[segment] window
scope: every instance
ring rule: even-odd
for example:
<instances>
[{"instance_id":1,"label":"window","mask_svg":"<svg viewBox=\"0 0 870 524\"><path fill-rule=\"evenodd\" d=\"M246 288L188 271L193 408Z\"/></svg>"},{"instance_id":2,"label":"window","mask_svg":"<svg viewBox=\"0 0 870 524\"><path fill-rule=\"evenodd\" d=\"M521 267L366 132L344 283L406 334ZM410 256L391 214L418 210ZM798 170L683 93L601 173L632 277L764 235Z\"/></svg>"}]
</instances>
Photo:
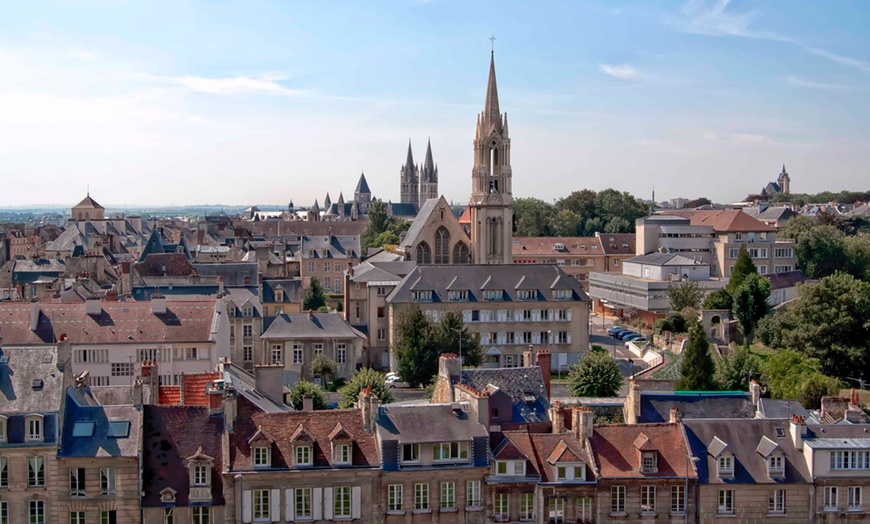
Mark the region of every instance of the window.
<instances>
[{"instance_id":1,"label":"window","mask_svg":"<svg viewBox=\"0 0 870 524\"><path fill-rule=\"evenodd\" d=\"M104 510L100 512L100 524L117 524L117 516L115 510Z\"/></svg>"},{"instance_id":2,"label":"window","mask_svg":"<svg viewBox=\"0 0 870 524\"><path fill-rule=\"evenodd\" d=\"M625 513L626 493L626 487L622 485L611 487L611 514L618 514Z\"/></svg>"},{"instance_id":3,"label":"window","mask_svg":"<svg viewBox=\"0 0 870 524\"><path fill-rule=\"evenodd\" d=\"M774 489L769 497L768 514L785 514L785 489Z\"/></svg>"},{"instance_id":4,"label":"window","mask_svg":"<svg viewBox=\"0 0 870 524\"><path fill-rule=\"evenodd\" d=\"M484 300L487 301L498 301L503 299L503 290L486 290L483 292Z\"/></svg>"},{"instance_id":5,"label":"window","mask_svg":"<svg viewBox=\"0 0 870 524\"><path fill-rule=\"evenodd\" d=\"M774 248L774 258L793 258L793 253L792 248Z\"/></svg>"},{"instance_id":6,"label":"window","mask_svg":"<svg viewBox=\"0 0 870 524\"><path fill-rule=\"evenodd\" d=\"M335 277L334 278L334 285L333 287L335 292L340 293L342 290L342 278L337 276ZM338 271L338 267L336 267L336 271Z\"/></svg>"},{"instance_id":7,"label":"window","mask_svg":"<svg viewBox=\"0 0 870 524\"><path fill-rule=\"evenodd\" d=\"M738 258L739 252L739 248L730 248L729 251L729 258L734 259Z\"/></svg>"},{"instance_id":8,"label":"window","mask_svg":"<svg viewBox=\"0 0 870 524\"><path fill-rule=\"evenodd\" d=\"M518 290L518 300L535 300L537 297L537 290L531 289L522 289Z\"/></svg>"},{"instance_id":9,"label":"window","mask_svg":"<svg viewBox=\"0 0 870 524\"><path fill-rule=\"evenodd\" d=\"M323 265L324 269L324 273L325 271L327 273L331 271L331 262L329 261L324 261Z\"/></svg>"},{"instance_id":10,"label":"window","mask_svg":"<svg viewBox=\"0 0 870 524\"><path fill-rule=\"evenodd\" d=\"M549 502L549 522L556 524L564 524L564 499L560 498L551 498Z\"/></svg>"},{"instance_id":11,"label":"window","mask_svg":"<svg viewBox=\"0 0 870 524\"><path fill-rule=\"evenodd\" d=\"M657 472L657 452L642 452L642 472Z\"/></svg>"},{"instance_id":12,"label":"window","mask_svg":"<svg viewBox=\"0 0 870 524\"><path fill-rule=\"evenodd\" d=\"M0 488L8 488L8 463L6 457L0 457Z\"/></svg>"},{"instance_id":13,"label":"window","mask_svg":"<svg viewBox=\"0 0 870 524\"><path fill-rule=\"evenodd\" d=\"M210 507L192 507L192 524L210 524Z\"/></svg>"},{"instance_id":14,"label":"window","mask_svg":"<svg viewBox=\"0 0 870 524\"><path fill-rule=\"evenodd\" d=\"M455 499L456 491L455 482L442 482L441 487L440 507L443 509L456 509L456 497Z\"/></svg>"},{"instance_id":15,"label":"window","mask_svg":"<svg viewBox=\"0 0 870 524\"><path fill-rule=\"evenodd\" d=\"M244 345L243 348L243 361L248 362L254 361L253 360L253 346L251 345Z\"/></svg>"},{"instance_id":16,"label":"window","mask_svg":"<svg viewBox=\"0 0 870 524\"><path fill-rule=\"evenodd\" d=\"M174 524L174 508L168 507L169 508L164 508L164 511L163 524Z\"/></svg>"},{"instance_id":17,"label":"window","mask_svg":"<svg viewBox=\"0 0 870 524\"><path fill-rule=\"evenodd\" d=\"M42 436L42 423L43 421L42 416L33 416L27 417L27 429L28 427L27 440L30 441L41 441L43 437Z\"/></svg>"},{"instance_id":18,"label":"window","mask_svg":"<svg viewBox=\"0 0 870 524\"><path fill-rule=\"evenodd\" d=\"M386 340L387 336L387 329L385 328L378 328L377 331L377 340L381 341Z\"/></svg>"},{"instance_id":19,"label":"window","mask_svg":"<svg viewBox=\"0 0 870 524\"><path fill-rule=\"evenodd\" d=\"M313 273L315 270L315 265L314 261L308 261L308 271L309 273Z\"/></svg>"},{"instance_id":20,"label":"window","mask_svg":"<svg viewBox=\"0 0 870 524\"><path fill-rule=\"evenodd\" d=\"M577 515L578 521L585 522L592 522L592 497L581 497L577 499Z\"/></svg>"},{"instance_id":21,"label":"window","mask_svg":"<svg viewBox=\"0 0 870 524\"><path fill-rule=\"evenodd\" d=\"M294 344L292 349L293 355L293 365L299 365L303 364L303 350L301 344Z\"/></svg>"},{"instance_id":22,"label":"window","mask_svg":"<svg viewBox=\"0 0 870 524\"><path fill-rule=\"evenodd\" d=\"M835 451L830 453L830 469L835 470L865 470L870 469L870 451Z\"/></svg>"},{"instance_id":23,"label":"window","mask_svg":"<svg viewBox=\"0 0 870 524\"><path fill-rule=\"evenodd\" d=\"M283 353L281 344L273 344L271 348L270 358L271 364L282 364L283 359L281 354Z\"/></svg>"},{"instance_id":24,"label":"window","mask_svg":"<svg viewBox=\"0 0 870 524\"><path fill-rule=\"evenodd\" d=\"M85 511L71 511L70 514L70 521L69 519L70 524L85 524ZM0 522L4 522L1 517Z\"/></svg>"},{"instance_id":25,"label":"window","mask_svg":"<svg viewBox=\"0 0 870 524\"><path fill-rule=\"evenodd\" d=\"M268 489L261 489L259 490L253 490L253 519L261 521L270 521L270 493Z\"/></svg>"},{"instance_id":26,"label":"window","mask_svg":"<svg viewBox=\"0 0 870 524\"><path fill-rule=\"evenodd\" d=\"M297 488L295 491L295 515L297 519L312 518L312 492L311 488Z\"/></svg>"},{"instance_id":27,"label":"window","mask_svg":"<svg viewBox=\"0 0 870 524\"><path fill-rule=\"evenodd\" d=\"M85 497L85 468L69 468L69 485L70 497Z\"/></svg>"},{"instance_id":28,"label":"window","mask_svg":"<svg viewBox=\"0 0 870 524\"><path fill-rule=\"evenodd\" d=\"M7 501L0 501L0 524L9 524L9 509Z\"/></svg>"},{"instance_id":29,"label":"window","mask_svg":"<svg viewBox=\"0 0 870 524\"><path fill-rule=\"evenodd\" d=\"M29 503L29 524L45 524L45 502L41 500L31 500Z\"/></svg>"},{"instance_id":30,"label":"window","mask_svg":"<svg viewBox=\"0 0 870 524\"><path fill-rule=\"evenodd\" d=\"M863 508L862 504L863 500L862 493L862 486L851 486L847 488L847 510L860 510Z\"/></svg>"},{"instance_id":31,"label":"window","mask_svg":"<svg viewBox=\"0 0 870 524\"><path fill-rule=\"evenodd\" d=\"M381 287L377 287L376 293L378 297L382 297L388 295L389 293L389 289L388 287L380 286Z\"/></svg>"},{"instance_id":32,"label":"window","mask_svg":"<svg viewBox=\"0 0 870 524\"><path fill-rule=\"evenodd\" d=\"M253 328L252 324L247 323L243 325L243 338L252 338L253 334Z\"/></svg>"},{"instance_id":33,"label":"window","mask_svg":"<svg viewBox=\"0 0 870 524\"><path fill-rule=\"evenodd\" d=\"M402 462L415 462L419 461L419 452L420 448L419 444L404 444L402 451Z\"/></svg>"},{"instance_id":34,"label":"window","mask_svg":"<svg viewBox=\"0 0 870 524\"><path fill-rule=\"evenodd\" d=\"M571 289L557 289L553 291L553 300L570 300L573 294Z\"/></svg>"},{"instance_id":35,"label":"window","mask_svg":"<svg viewBox=\"0 0 870 524\"><path fill-rule=\"evenodd\" d=\"M443 226L437 229L435 235L434 264L450 264L450 232Z\"/></svg>"},{"instance_id":36,"label":"window","mask_svg":"<svg viewBox=\"0 0 870 524\"><path fill-rule=\"evenodd\" d=\"M776 455L769 457L768 462L769 473L772 475L776 473L783 473L784 469L783 457L780 455Z\"/></svg>"},{"instance_id":37,"label":"window","mask_svg":"<svg viewBox=\"0 0 870 524\"><path fill-rule=\"evenodd\" d=\"M258 446L253 448L253 463L254 467L270 467L270 448L265 446Z\"/></svg>"},{"instance_id":38,"label":"window","mask_svg":"<svg viewBox=\"0 0 870 524\"><path fill-rule=\"evenodd\" d=\"M511 476L518 475L520 476L525 475L525 461L495 461L496 475L506 475Z\"/></svg>"},{"instance_id":39,"label":"window","mask_svg":"<svg viewBox=\"0 0 870 524\"><path fill-rule=\"evenodd\" d=\"M334 488L333 505L334 503L334 516L337 518L349 518L351 515L351 490L350 486L342 486Z\"/></svg>"},{"instance_id":40,"label":"window","mask_svg":"<svg viewBox=\"0 0 870 524\"><path fill-rule=\"evenodd\" d=\"M733 472L733 458L729 455L719 456L718 463L718 472L719 476L727 475L731 475Z\"/></svg>"},{"instance_id":41,"label":"window","mask_svg":"<svg viewBox=\"0 0 870 524\"><path fill-rule=\"evenodd\" d=\"M295 448L295 464L298 466L311 466L311 446L306 445L302 446L300 445Z\"/></svg>"},{"instance_id":42,"label":"window","mask_svg":"<svg viewBox=\"0 0 870 524\"><path fill-rule=\"evenodd\" d=\"M388 486L388 512L403 512L403 484L392 484Z\"/></svg>"},{"instance_id":43,"label":"window","mask_svg":"<svg viewBox=\"0 0 870 524\"><path fill-rule=\"evenodd\" d=\"M432 302L432 294L433 294L431 290L425 290L421 291L412 291L412 300L415 302Z\"/></svg>"},{"instance_id":44,"label":"window","mask_svg":"<svg viewBox=\"0 0 870 524\"><path fill-rule=\"evenodd\" d=\"M791 265L775 265L774 268L774 273L783 273L793 271L793 266Z\"/></svg>"},{"instance_id":45,"label":"window","mask_svg":"<svg viewBox=\"0 0 870 524\"><path fill-rule=\"evenodd\" d=\"M766 265L758 265L757 267L759 275L766 275L768 272L768 266Z\"/></svg>"},{"instance_id":46,"label":"window","mask_svg":"<svg viewBox=\"0 0 870 524\"><path fill-rule=\"evenodd\" d=\"M44 486L45 475L44 468L44 458L39 456L28 458L28 487L40 487Z\"/></svg>"},{"instance_id":47,"label":"window","mask_svg":"<svg viewBox=\"0 0 870 524\"><path fill-rule=\"evenodd\" d=\"M718 499L717 514L722 515L730 515L734 513L734 490L718 490Z\"/></svg>"},{"instance_id":48,"label":"window","mask_svg":"<svg viewBox=\"0 0 870 524\"><path fill-rule=\"evenodd\" d=\"M414 507L415 511L429 511L429 483L417 483L415 486L415 505Z\"/></svg>"},{"instance_id":49,"label":"window","mask_svg":"<svg viewBox=\"0 0 870 524\"><path fill-rule=\"evenodd\" d=\"M494 513L498 516L500 516L502 520L506 521L508 519L509 509L509 495L505 493L496 493L494 496Z\"/></svg>"},{"instance_id":50,"label":"window","mask_svg":"<svg viewBox=\"0 0 870 524\"><path fill-rule=\"evenodd\" d=\"M111 363L111 376L115 377L120 376L133 376L133 363Z\"/></svg>"},{"instance_id":51,"label":"window","mask_svg":"<svg viewBox=\"0 0 870 524\"><path fill-rule=\"evenodd\" d=\"M827 511L836 511L838 508L838 488L835 486L826 486L824 494L824 509Z\"/></svg>"},{"instance_id":52,"label":"window","mask_svg":"<svg viewBox=\"0 0 870 524\"><path fill-rule=\"evenodd\" d=\"M656 509L656 487L644 485L645 486L641 486L641 513L655 513Z\"/></svg>"},{"instance_id":53,"label":"window","mask_svg":"<svg viewBox=\"0 0 870 524\"><path fill-rule=\"evenodd\" d=\"M337 344L337 364L345 364L347 361L347 351L346 344L340 343L342 344Z\"/></svg>"},{"instance_id":54,"label":"window","mask_svg":"<svg viewBox=\"0 0 870 524\"><path fill-rule=\"evenodd\" d=\"M315 343L313 346L313 353L314 357L323 355L323 350L324 346L323 343Z\"/></svg>"},{"instance_id":55,"label":"window","mask_svg":"<svg viewBox=\"0 0 870 524\"><path fill-rule=\"evenodd\" d=\"M0 415L0 442L4 442L8 439L6 438L7 432L7 420L5 416Z\"/></svg>"},{"instance_id":56,"label":"window","mask_svg":"<svg viewBox=\"0 0 870 524\"><path fill-rule=\"evenodd\" d=\"M431 254L431 250L426 242L421 242L416 249L416 262L419 264L431 264L432 260Z\"/></svg>"},{"instance_id":57,"label":"window","mask_svg":"<svg viewBox=\"0 0 870 524\"><path fill-rule=\"evenodd\" d=\"M679 514L684 513L686 509L685 492L685 487L681 485L676 485L671 487L671 513Z\"/></svg>"},{"instance_id":58,"label":"window","mask_svg":"<svg viewBox=\"0 0 870 524\"><path fill-rule=\"evenodd\" d=\"M194 478L193 486L208 486L208 466L203 464L198 464L194 466L193 476Z\"/></svg>"},{"instance_id":59,"label":"window","mask_svg":"<svg viewBox=\"0 0 870 524\"><path fill-rule=\"evenodd\" d=\"M340 444L336 446L336 463L341 464L351 464L351 444Z\"/></svg>"},{"instance_id":60,"label":"window","mask_svg":"<svg viewBox=\"0 0 870 524\"><path fill-rule=\"evenodd\" d=\"M448 293L448 300L452 302L467 302L469 295L468 290L450 290Z\"/></svg>"},{"instance_id":61,"label":"window","mask_svg":"<svg viewBox=\"0 0 870 524\"><path fill-rule=\"evenodd\" d=\"M453 442L451 443L441 443L433 445L433 460L464 460L468 458L467 443L462 443Z\"/></svg>"},{"instance_id":62,"label":"window","mask_svg":"<svg viewBox=\"0 0 870 524\"><path fill-rule=\"evenodd\" d=\"M253 307L248 305L242 307L242 315L245 317L252 317L253 315Z\"/></svg>"},{"instance_id":63,"label":"window","mask_svg":"<svg viewBox=\"0 0 870 524\"><path fill-rule=\"evenodd\" d=\"M480 481L476 480L471 481L467 481L466 488L466 506L471 507L481 507L480 485Z\"/></svg>"},{"instance_id":64,"label":"window","mask_svg":"<svg viewBox=\"0 0 870 524\"><path fill-rule=\"evenodd\" d=\"M520 493L520 510L519 517L521 521L534 521L535 517L534 500L534 492Z\"/></svg>"},{"instance_id":65,"label":"window","mask_svg":"<svg viewBox=\"0 0 870 524\"><path fill-rule=\"evenodd\" d=\"M114 496L116 491L116 481L115 468L100 468L100 474L101 496Z\"/></svg>"}]
</instances>

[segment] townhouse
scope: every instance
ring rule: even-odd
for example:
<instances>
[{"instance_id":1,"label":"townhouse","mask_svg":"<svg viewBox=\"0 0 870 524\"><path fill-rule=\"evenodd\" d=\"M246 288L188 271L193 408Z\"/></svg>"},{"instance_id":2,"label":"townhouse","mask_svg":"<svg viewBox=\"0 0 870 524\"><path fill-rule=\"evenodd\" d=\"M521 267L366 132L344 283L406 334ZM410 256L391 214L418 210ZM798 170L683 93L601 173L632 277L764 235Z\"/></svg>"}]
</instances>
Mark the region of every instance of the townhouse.
<instances>
[{"instance_id":1,"label":"townhouse","mask_svg":"<svg viewBox=\"0 0 870 524\"><path fill-rule=\"evenodd\" d=\"M360 262L360 240L359 235L337 235L330 234L322 236L304 235L301 239L301 246L295 257L300 261L300 274L303 280L303 284L306 290L312 278L316 278L321 284L325 293L332 293L340 295L344 292L344 271Z\"/></svg>"}]
</instances>

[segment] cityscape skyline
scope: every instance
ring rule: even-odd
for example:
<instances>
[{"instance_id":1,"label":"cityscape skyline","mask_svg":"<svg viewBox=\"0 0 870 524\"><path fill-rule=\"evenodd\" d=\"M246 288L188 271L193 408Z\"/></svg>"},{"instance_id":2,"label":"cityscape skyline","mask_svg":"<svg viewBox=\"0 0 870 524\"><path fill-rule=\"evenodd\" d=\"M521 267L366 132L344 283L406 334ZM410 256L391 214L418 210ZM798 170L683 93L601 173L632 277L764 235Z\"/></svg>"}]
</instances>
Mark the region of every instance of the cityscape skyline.
<instances>
[{"instance_id":1,"label":"cityscape skyline","mask_svg":"<svg viewBox=\"0 0 870 524\"><path fill-rule=\"evenodd\" d=\"M457 9L451 2L429 1L366 9L347 3L330 6L261 2L252 10L239 3L140 6L88 2L55 4L53 10L18 4L0 25L0 68L8 72L0 81L0 180L26 180L35 191L27 199L66 205L87 191L108 206L211 204L308 206L328 192L350 193L363 171L376 197L399 201L399 174L410 137L417 158L422 158L428 138L440 171L440 192L450 201L467 202L472 163L473 114L482 107L491 35L495 34L495 54L504 103L519 147L514 151L515 195L551 201L574 190L613 187L647 199L655 188L658 199L705 196L722 203L738 200L764 186L786 163L797 193L859 189L866 176L867 109L861 104L870 65L861 55L867 43L860 30L870 11L858 2L838 4L836 12L805 2L782 5L727 1L656 4L550 3L543 9L512 2L495 11L490 4ZM6 191L0 206L39 204ZM812 24L815 15L828 17L829 24Z\"/></svg>"}]
</instances>

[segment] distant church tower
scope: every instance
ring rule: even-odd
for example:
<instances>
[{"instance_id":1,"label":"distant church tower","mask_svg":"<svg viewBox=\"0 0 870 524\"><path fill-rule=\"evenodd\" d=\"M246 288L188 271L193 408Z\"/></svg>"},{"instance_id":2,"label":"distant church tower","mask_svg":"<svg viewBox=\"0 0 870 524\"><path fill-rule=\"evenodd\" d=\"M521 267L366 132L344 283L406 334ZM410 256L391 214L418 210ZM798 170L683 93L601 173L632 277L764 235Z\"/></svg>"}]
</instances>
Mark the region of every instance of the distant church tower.
<instances>
[{"instance_id":1,"label":"distant church tower","mask_svg":"<svg viewBox=\"0 0 870 524\"><path fill-rule=\"evenodd\" d=\"M438 186L438 169L434 162L432 152L430 139L427 144L427 149L424 163L420 171L419 198L419 203L418 210L428 199L436 199L439 197Z\"/></svg>"},{"instance_id":2,"label":"distant church tower","mask_svg":"<svg viewBox=\"0 0 870 524\"><path fill-rule=\"evenodd\" d=\"M470 203L471 235L473 262L479 264L512 264L512 176L510 162L510 144L507 115L500 114L493 51L491 58L484 110L478 117L474 143L474 165L472 173L472 191Z\"/></svg>"},{"instance_id":3,"label":"distant church tower","mask_svg":"<svg viewBox=\"0 0 870 524\"><path fill-rule=\"evenodd\" d=\"M400 176L401 194L400 202L414 204L415 209L419 209L422 203L419 199L419 168L414 164L410 138L409 142L406 161L401 169Z\"/></svg>"},{"instance_id":4,"label":"distant church tower","mask_svg":"<svg viewBox=\"0 0 870 524\"><path fill-rule=\"evenodd\" d=\"M777 178L777 182L783 194L790 194L790 178L788 173L787 173L785 165L783 163L782 171Z\"/></svg>"}]
</instances>

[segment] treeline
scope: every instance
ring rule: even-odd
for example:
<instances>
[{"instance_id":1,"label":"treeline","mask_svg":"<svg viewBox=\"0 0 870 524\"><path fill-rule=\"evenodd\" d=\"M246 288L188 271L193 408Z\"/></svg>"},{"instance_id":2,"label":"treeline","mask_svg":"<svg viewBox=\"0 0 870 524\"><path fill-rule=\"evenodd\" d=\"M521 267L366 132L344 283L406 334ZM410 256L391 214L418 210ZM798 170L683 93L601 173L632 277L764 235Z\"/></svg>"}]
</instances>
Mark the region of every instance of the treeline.
<instances>
[{"instance_id":1,"label":"treeline","mask_svg":"<svg viewBox=\"0 0 870 524\"><path fill-rule=\"evenodd\" d=\"M780 239L793 239L795 243L795 253L799 267L809 278L822 278L838 272L845 272L861 280L870 282L870 225L865 217L843 217L824 213L812 218L801 216L792 218L778 233Z\"/></svg>"},{"instance_id":2,"label":"treeline","mask_svg":"<svg viewBox=\"0 0 870 524\"><path fill-rule=\"evenodd\" d=\"M611 233L633 233L635 229L635 220L649 214L649 206L629 193L608 189L597 192L588 189L578 190L552 204L536 198L519 198L514 201L515 226L514 235L519 236L593 236L596 232Z\"/></svg>"},{"instance_id":3,"label":"treeline","mask_svg":"<svg viewBox=\"0 0 870 524\"><path fill-rule=\"evenodd\" d=\"M771 200L773 202L789 202L799 206L815 203L823 203L836 202L844 204L853 204L857 202L865 202L870 201L870 191L848 191L844 190L839 192L833 192L827 191L816 194L803 194L799 193L779 194L775 195Z\"/></svg>"}]
</instances>

